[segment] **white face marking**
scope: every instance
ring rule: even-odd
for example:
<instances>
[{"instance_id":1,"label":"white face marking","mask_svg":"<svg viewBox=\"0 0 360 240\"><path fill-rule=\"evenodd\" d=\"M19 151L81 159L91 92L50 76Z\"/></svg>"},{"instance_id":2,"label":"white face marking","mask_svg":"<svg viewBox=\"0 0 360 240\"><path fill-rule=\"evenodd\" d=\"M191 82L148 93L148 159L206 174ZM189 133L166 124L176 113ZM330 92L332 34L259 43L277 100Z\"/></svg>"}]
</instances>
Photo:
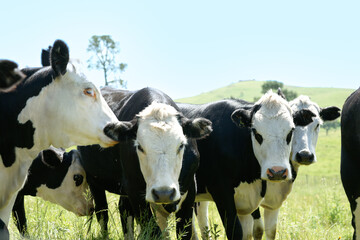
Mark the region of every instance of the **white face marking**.
<instances>
[{"instance_id":1,"label":"white face marking","mask_svg":"<svg viewBox=\"0 0 360 240\"><path fill-rule=\"evenodd\" d=\"M287 102L275 93L267 92L256 104L261 104L261 108L253 115L252 131L251 135L254 153L261 167L261 178L268 180L267 170L274 167L288 170L287 171L286 179L292 179L289 161L291 146L291 142L287 144L287 138L295 126L293 122L292 112ZM261 135L262 139L261 145L255 137L255 132Z\"/></svg>"},{"instance_id":2,"label":"white face marking","mask_svg":"<svg viewBox=\"0 0 360 240\"><path fill-rule=\"evenodd\" d=\"M177 117L178 112L172 107L166 104L158 103L154 102L140 113L139 113L137 137L135 143L142 173L146 182L146 200L150 202L155 202L153 191L174 189L175 192L171 201L177 201L180 197L179 185L178 181L182 164L184 149L187 141Z\"/></svg>"},{"instance_id":3,"label":"white face marking","mask_svg":"<svg viewBox=\"0 0 360 240\"><path fill-rule=\"evenodd\" d=\"M52 202L61 206L67 210L72 212L80 216L84 216L90 214L90 209L94 207L93 202L90 196L91 195L88 189L88 185L86 181L86 174L83 168L80 163L79 156L76 154L73 155L73 160L60 187L53 189L48 188L44 185L40 186L37 190L37 195L45 200ZM83 181L81 185L77 186L74 180L74 175L80 175L83 177Z\"/></svg>"},{"instance_id":4,"label":"white face marking","mask_svg":"<svg viewBox=\"0 0 360 240\"><path fill-rule=\"evenodd\" d=\"M309 164L317 162L315 150L317 142L319 131L323 121L320 117L319 113L321 108L315 103L310 100L309 97L302 95L295 99L289 103L293 111L298 111L304 109L308 109L317 116L312 118L313 122L306 126L305 127L297 126L295 128L293 139L292 148L291 159L294 163L298 163L296 156L297 153L304 153L313 154L313 161L308 163L303 164Z\"/></svg>"},{"instance_id":5,"label":"white face marking","mask_svg":"<svg viewBox=\"0 0 360 240\"><path fill-rule=\"evenodd\" d=\"M69 147L75 145L82 145L99 144L105 147L112 146L115 142L106 136L103 132L104 127L109 123L118 121L116 117L107 104L97 88L91 82L87 81L85 76L69 69L66 74L55 79L47 86L42 89L38 96L33 97L28 100L25 107L18 116L18 121L21 123L31 120L35 129L35 146L40 147L40 150L45 149L51 144L55 147Z\"/></svg>"}]
</instances>

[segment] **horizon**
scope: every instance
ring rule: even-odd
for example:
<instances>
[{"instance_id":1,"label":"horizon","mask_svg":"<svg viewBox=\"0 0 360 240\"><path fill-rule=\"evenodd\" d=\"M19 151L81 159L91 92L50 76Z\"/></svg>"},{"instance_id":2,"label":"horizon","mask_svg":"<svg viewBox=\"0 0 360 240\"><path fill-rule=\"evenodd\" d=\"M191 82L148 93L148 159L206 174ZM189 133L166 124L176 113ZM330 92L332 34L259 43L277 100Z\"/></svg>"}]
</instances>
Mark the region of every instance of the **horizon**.
<instances>
[{"instance_id":1,"label":"horizon","mask_svg":"<svg viewBox=\"0 0 360 240\"><path fill-rule=\"evenodd\" d=\"M85 64L90 55L86 50L91 35L110 35L120 46L119 62L128 64L126 70L121 74L121 78L127 81L129 90L136 90L145 87L154 87L164 92L174 99L191 97L229 85L241 79L255 79L260 82L271 78L288 86L358 89L360 81L360 32L356 30L360 21L360 16L357 12L360 6L360 2L354 0L336 1L313 1L291 2L283 0L249 2L235 1L227 1L219 3L214 1L195 1L171 2L163 0L149 2L140 0L135 2L106 0L102 2L63 1L55 5L43 0L33 2L24 1L16 2L5 1L0 11L0 24L3 34L0 43L1 58L9 59L18 63L20 67L31 66L40 66L40 53L57 39L65 40L70 50L70 57L78 59ZM103 72L91 70L87 76L98 87L104 85Z\"/></svg>"}]
</instances>

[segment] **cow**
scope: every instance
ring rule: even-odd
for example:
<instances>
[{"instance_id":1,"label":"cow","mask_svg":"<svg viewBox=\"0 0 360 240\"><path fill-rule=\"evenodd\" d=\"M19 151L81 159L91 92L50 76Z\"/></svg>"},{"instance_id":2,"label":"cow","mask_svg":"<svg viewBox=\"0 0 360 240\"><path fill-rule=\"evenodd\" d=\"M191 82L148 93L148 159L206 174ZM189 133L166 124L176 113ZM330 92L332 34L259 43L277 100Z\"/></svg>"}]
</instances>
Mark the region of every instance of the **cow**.
<instances>
[{"instance_id":1,"label":"cow","mask_svg":"<svg viewBox=\"0 0 360 240\"><path fill-rule=\"evenodd\" d=\"M28 171L28 175L25 184L18 194L13 208L12 210L14 219L18 229L22 235L27 235L27 224L24 205L24 197L27 195L40 197L43 199L59 205L69 211L81 216L91 215L93 211L93 201L88 195L88 185L86 181L86 175L85 171L81 165L80 158L80 153L76 150L72 150L68 153L63 149L59 149L52 147L50 148L39 153L39 154L33 161Z\"/></svg>"},{"instance_id":2,"label":"cow","mask_svg":"<svg viewBox=\"0 0 360 240\"><path fill-rule=\"evenodd\" d=\"M9 239L9 232L6 225L2 220L1 218L0 221L0 239Z\"/></svg>"},{"instance_id":3,"label":"cow","mask_svg":"<svg viewBox=\"0 0 360 240\"><path fill-rule=\"evenodd\" d=\"M194 174L199 164L199 158L195 140L205 137L211 133L211 122L203 118L186 118L179 111L178 107L169 96L159 90L148 88L135 91L117 90L108 87L102 89L103 96L120 121L132 121L134 127L125 135L120 135L120 140L126 136L127 141L121 141L118 145L101 151L97 145L78 147L82 157L82 164L86 172L89 186L94 198L96 216L102 227L106 232L108 219L107 206L105 190L127 197L119 199L119 207L122 214L122 209L130 209L130 215L121 217L125 234L131 234L131 229L127 228L128 218L134 217L140 225L144 227L144 222L153 222L147 202L159 205L164 204L175 212L180 204L189 206L180 211L175 214L183 220L176 226L181 231L187 231L191 237L191 227L187 226L186 221L192 221L192 207L195 196ZM98 161L105 163L99 167ZM114 131L114 139L118 134ZM160 233L156 229L155 234Z\"/></svg>"},{"instance_id":4,"label":"cow","mask_svg":"<svg viewBox=\"0 0 360 240\"><path fill-rule=\"evenodd\" d=\"M352 217L352 225L354 229L353 238L355 240L360 240L360 209L359 205L360 193L360 183L357 171L360 166L359 158L360 154L360 128L359 130L360 122L360 87L348 97L345 102L342 109L341 126L341 170L340 168L342 184L350 204L350 206Z\"/></svg>"},{"instance_id":5,"label":"cow","mask_svg":"<svg viewBox=\"0 0 360 240\"><path fill-rule=\"evenodd\" d=\"M289 104L293 112L297 112L303 110L310 110L314 116L311 123L306 126L295 126L291 148L290 163L293 175L291 180L279 183L273 182L266 182L266 192L261 205L264 209L265 219L266 239L274 239L276 232L277 217L281 206L291 191L293 183L295 180L300 166L313 164L317 161L315 151L320 125L325 121L334 120L340 116L340 109L334 106L331 107L321 108L307 96L302 95L289 102ZM257 209L252 213L252 217L248 216L240 216L242 226L243 230L247 232L247 239L255 238L253 239L262 239L264 228L259 209ZM208 203L200 202L202 203L197 205L197 215L200 227L204 235L204 230L209 228L207 216L208 216ZM277 92L281 96L282 92ZM251 230L253 225L253 233Z\"/></svg>"},{"instance_id":6,"label":"cow","mask_svg":"<svg viewBox=\"0 0 360 240\"><path fill-rule=\"evenodd\" d=\"M25 78L25 76L18 68L18 64L12 61L3 59L4 60L0 60L0 92L6 91L10 91L10 89L13 89L19 82Z\"/></svg>"},{"instance_id":7,"label":"cow","mask_svg":"<svg viewBox=\"0 0 360 240\"><path fill-rule=\"evenodd\" d=\"M0 217L7 226L11 211L18 192L24 184L28 170L33 160L40 152L51 145L64 148L80 144L99 144L103 147L109 147L117 144L110 133L116 130L120 134L133 126L128 122L119 122L95 86L69 62L69 50L64 41L56 40L53 45L50 55L51 67L29 68L20 70L27 76L14 90L6 92L0 92L0 201Z\"/></svg>"},{"instance_id":8,"label":"cow","mask_svg":"<svg viewBox=\"0 0 360 240\"><path fill-rule=\"evenodd\" d=\"M187 117L204 117L213 122L213 132L208 138L197 141L201 158L199 168L196 174L197 191L196 202L207 201L214 201L216 205L226 232L228 239L241 239L248 234L243 230L237 215L249 215L258 207L266 192L266 181L272 181L276 182L287 181L293 177L289 160L291 150L292 136L295 126L307 126L312 120L313 114L308 110L293 112L289 106L288 102L275 93L270 92L264 94L256 104L236 99L227 99L201 105L187 104L178 104L182 113Z\"/></svg>"}]
</instances>

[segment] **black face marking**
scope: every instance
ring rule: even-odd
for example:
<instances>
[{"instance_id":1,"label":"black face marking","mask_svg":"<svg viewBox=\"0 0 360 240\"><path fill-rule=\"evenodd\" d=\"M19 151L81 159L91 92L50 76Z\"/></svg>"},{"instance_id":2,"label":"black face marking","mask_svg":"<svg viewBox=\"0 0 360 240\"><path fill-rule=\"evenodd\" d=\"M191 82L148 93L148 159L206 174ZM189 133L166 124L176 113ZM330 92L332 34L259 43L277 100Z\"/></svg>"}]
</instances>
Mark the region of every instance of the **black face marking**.
<instances>
[{"instance_id":1,"label":"black face marking","mask_svg":"<svg viewBox=\"0 0 360 240\"><path fill-rule=\"evenodd\" d=\"M286 139L287 144L289 145L290 142L292 138L292 133L293 135L294 128L292 129L291 130L287 136Z\"/></svg>"},{"instance_id":2,"label":"black face marking","mask_svg":"<svg viewBox=\"0 0 360 240\"><path fill-rule=\"evenodd\" d=\"M255 128L252 128L252 132L253 132L255 138L260 145L261 145L263 141L263 137L257 132Z\"/></svg>"},{"instance_id":3,"label":"black face marking","mask_svg":"<svg viewBox=\"0 0 360 240\"><path fill-rule=\"evenodd\" d=\"M181 150L185 147L185 144L183 143L182 142L178 149L177 154L179 154Z\"/></svg>"},{"instance_id":4,"label":"black face marking","mask_svg":"<svg viewBox=\"0 0 360 240\"><path fill-rule=\"evenodd\" d=\"M312 117L313 117L317 116L311 111L307 109L301 109L303 110L296 111L293 115L293 120L295 125L298 126L305 126L313 122Z\"/></svg>"},{"instance_id":5,"label":"black face marking","mask_svg":"<svg viewBox=\"0 0 360 240\"><path fill-rule=\"evenodd\" d=\"M315 128L316 131L319 127L320 125L321 124L317 124Z\"/></svg>"},{"instance_id":6,"label":"black face marking","mask_svg":"<svg viewBox=\"0 0 360 240\"><path fill-rule=\"evenodd\" d=\"M141 152L145 154L145 152L143 148L142 148L140 144L137 145L137 150L139 150Z\"/></svg>"},{"instance_id":7,"label":"black face marking","mask_svg":"<svg viewBox=\"0 0 360 240\"><path fill-rule=\"evenodd\" d=\"M83 182L84 177L80 174L76 174L73 176L73 180L74 180L77 187L81 185Z\"/></svg>"}]
</instances>

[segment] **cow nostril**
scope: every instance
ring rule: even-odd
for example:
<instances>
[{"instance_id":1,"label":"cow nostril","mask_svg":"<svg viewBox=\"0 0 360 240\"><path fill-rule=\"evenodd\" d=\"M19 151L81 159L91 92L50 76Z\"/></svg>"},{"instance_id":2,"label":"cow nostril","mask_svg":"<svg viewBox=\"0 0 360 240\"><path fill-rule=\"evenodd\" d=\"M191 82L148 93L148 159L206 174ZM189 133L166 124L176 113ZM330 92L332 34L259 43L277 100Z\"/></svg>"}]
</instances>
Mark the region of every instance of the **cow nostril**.
<instances>
[{"instance_id":1,"label":"cow nostril","mask_svg":"<svg viewBox=\"0 0 360 240\"><path fill-rule=\"evenodd\" d=\"M154 201L158 201L159 200L159 196L156 190L155 189L151 189L153 190L151 191L153 196Z\"/></svg>"},{"instance_id":2,"label":"cow nostril","mask_svg":"<svg viewBox=\"0 0 360 240\"><path fill-rule=\"evenodd\" d=\"M176 190L177 189L173 188L170 190L170 194L169 198L172 202L174 199L176 194Z\"/></svg>"},{"instance_id":3,"label":"cow nostril","mask_svg":"<svg viewBox=\"0 0 360 240\"><path fill-rule=\"evenodd\" d=\"M288 170L285 168L277 167L273 167L275 168L271 168L267 169L267 175L270 180L285 180L287 178L288 174Z\"/></svg>"}]
</instances>

